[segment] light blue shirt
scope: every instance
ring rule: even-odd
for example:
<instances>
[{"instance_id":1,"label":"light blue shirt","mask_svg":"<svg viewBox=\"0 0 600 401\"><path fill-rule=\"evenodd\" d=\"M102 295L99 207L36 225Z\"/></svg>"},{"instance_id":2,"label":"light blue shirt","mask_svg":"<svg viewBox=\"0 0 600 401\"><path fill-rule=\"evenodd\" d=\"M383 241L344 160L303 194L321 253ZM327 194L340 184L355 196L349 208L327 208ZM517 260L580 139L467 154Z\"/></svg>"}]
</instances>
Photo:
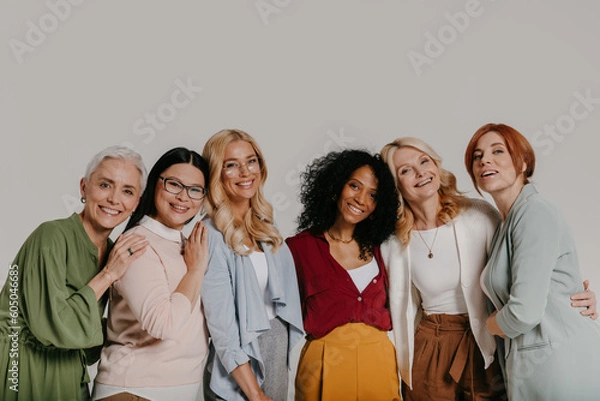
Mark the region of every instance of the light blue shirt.
<instances>
[{"instance_id":1,"label":"light blue shirt","mask_svg":"<svg viewBox=\"0 0 600 401\"><path fill-rule=\"evenodd\" d=\"M207 219L205 223L208 230L210 259L202 290L202 299L211 339L211 353L216 351L217 356L212 363L211 389L220 397L229 401L246 400L230 372L247 361L261 386L264 379L264 366L257 340L260 334L270 330L269 319L265 309L263 296L249 256L236 254L226 243L222 233L216 229L211 220ZM301 309L297 279L292 256L285 242L274 254L268 244L262 244L268 267L268 290L274 305L276 315L289 324L288 361L293 347L303 336Z\"/></svg>"}]
</instances>

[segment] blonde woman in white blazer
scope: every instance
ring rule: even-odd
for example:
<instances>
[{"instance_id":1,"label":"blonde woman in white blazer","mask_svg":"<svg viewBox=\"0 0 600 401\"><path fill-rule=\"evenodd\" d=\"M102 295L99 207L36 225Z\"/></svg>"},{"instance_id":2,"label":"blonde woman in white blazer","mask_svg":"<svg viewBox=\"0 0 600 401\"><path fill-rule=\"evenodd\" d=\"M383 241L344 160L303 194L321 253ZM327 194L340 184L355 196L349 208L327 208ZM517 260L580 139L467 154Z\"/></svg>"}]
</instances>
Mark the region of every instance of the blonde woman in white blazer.
<instances>
[{"instance_id":1,"label":"blonde woman in white blazer","mask_svg":"<svg viewBox=\"0 0 600 401\"><path fill-rule=\"evenodd\" d=\"M497 210L486 201L464 197L457 189L454 175L441 167L441 158L429 145L419 139L406 137L398 139L382 148L381 154L396 179L400 200L397 234L382 245L381 252L389 273L389 299L399 376L403 379L403 400L444 399L503 400L506 396L501 370L495 357L496 343L485 323L489 314L488 304L480 285L480 275L489 255L493 235L501 219ZM584 313L595 314L595 301L593 292L578 294L582 304L591 307Z\"/></svg>"}]
</instances>

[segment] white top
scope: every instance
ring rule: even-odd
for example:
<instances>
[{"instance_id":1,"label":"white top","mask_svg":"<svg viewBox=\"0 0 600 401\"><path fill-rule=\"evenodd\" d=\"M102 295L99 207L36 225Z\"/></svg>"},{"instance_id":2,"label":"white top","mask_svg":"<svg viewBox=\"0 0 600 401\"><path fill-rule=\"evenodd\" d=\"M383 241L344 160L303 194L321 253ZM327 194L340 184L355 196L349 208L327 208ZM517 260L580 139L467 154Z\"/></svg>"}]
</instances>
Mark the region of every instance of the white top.
<instances>
[{"instance_id":1,"label":"white top","mask_svg":"<svg viewBox=\"0 0 600 401\"><path fill-rule=\"evenodd\" d=\"M486 286L485 287L484 278L485 276L489 265L486 264L486 265L482 271L480 277L479 283L483 292L489 298L487 299L491 299L491 296Z\"/></svg>"},{"instance_id":2,"label":"white top","mask_svg":"<svg viewBox=\"0 0 600 401\"><path fill-rule=\"evenodd\" d=\"M484 283L484 278L488 269L489 265L487 262L484 268L481 273L479 281L481 289L488 299L492 299L492 297ZM499 224L498 229L498 231L501 231L503 227L504 223L504 221L503 221Z\"/></svg>"},{"instance_id":3,"label":"white top","mask_svg":"<svg viewBox=\"0 0 600 401\"><path fill-rule=\"evenodd\" d=\"M484 200L471 199L469 205L453 221L456 248L458 249L461 287L467 306L470 326L487 368L493 362L496 346L496 340L487 329L485 323L489 315L487 307L488 304L479 284L479 276L486 263L493 235L501 219L497 209ZM413 246L420 239L413 236L408 246L403 246L395 235L381 245L382 258L388 272L389 286L389 300L398 370L402 379L408 386L412 386L412 369L415 358L414 345L415 329L422 318L421 297L413 282L411 268L416 251ZM434 248L434 259L439 257Z\"/></svg>"},{"instance_id":4,"label":"white top","mask_svg":"<svg viewBox=\"0 0 600 401\"><path fill-rule=\"evenodd\" d=\"M357 288L361 293L367 286L377 275L379 271L378 265L374 257L373 257L371 261L368 263L355 269L347 270L354 283Z\"/></svg>"},{"instance_id":5,"label":"white top","mask_svg":"<svg viewBox=\"0 0 600 401\"><path fill-rule=\"evenodd\" d=\"M467 308L461 285L458 252L452 224L446 224L437 228L412 232L410 244L412 259L412 281L420 293L422 301L422 308L425 314L467 314ZM434 256L430 259L428 256L430 249Z\"/></svg>"},{"instance_id":6,"label":"white top","mask_svg":"<svg viewBox=\"0 0 600 401\"><path fill-rule=\"evenodd\" d=\"M203 384L203 382L186 385L167 387L126 388L99 383L95 383L92 400L100 400L120 393L125 392L154 401L166 401L181 400L198 401L203 399Z\"/></svg>"},{"instance_id":7,"label":"white top","mask_svg":"<svg viewBox=\"0 0 600 401\"><path fill-rule=\"evenodd\" d=\"M251 262L254 268L260 289L262 293L266 312L269 320L275 318L276 314L275 315L274 305L272 301L267 287L268 279L268 269L266 257L263 252L253 251L249 256Z\"/></svg>"}]
</instances>

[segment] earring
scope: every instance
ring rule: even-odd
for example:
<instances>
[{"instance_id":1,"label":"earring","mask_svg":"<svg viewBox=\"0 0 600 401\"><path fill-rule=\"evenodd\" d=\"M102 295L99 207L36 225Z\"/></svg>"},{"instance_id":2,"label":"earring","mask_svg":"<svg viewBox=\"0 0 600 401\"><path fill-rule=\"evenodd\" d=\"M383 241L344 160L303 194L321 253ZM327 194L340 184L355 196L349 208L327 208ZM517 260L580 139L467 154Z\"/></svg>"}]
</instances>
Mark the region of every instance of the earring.
<instances>
[{"instance_id":1,"label":"earring","mask_svg":"<svg viewBox=\"0 0 600 401\"><path fill-rule=\"evenodd\" d=\"M81 203L84 204L86 203L86 199L82 196L80 199Z\"/></svg>"}]
</instances>

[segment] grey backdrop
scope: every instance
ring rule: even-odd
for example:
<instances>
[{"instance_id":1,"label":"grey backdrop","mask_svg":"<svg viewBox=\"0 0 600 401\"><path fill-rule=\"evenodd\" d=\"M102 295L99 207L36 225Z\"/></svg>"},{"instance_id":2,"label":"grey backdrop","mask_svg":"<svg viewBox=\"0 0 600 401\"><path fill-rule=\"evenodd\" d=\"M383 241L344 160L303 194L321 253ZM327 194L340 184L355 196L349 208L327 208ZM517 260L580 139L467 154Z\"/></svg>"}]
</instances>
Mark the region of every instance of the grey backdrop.
<instances>
[{"instance_id":1,"label":"grey backdrop","mask_svg":"<svg viewBox=\"0 0 600 401\"><path fill-rule=\"evenodd\" d=\"M79 209L78 182L90 157L107 145L125 143L142 153L148 167L167 149L180 145L200 150L208 137L222 128L241 128L254 136L262 147L271 173L265 191L276 208L278 224L285 235L293 233L298 210L298 174L313 157L341 147L365 147L375 152L397 136L417 136L431 143L444 158L444 166L457 174L460 188L476 196L462 163L463 151L472 133L485 122L506 122L529 137L538 154L538 167L534 178L539 190L562 207L577 239L583 276L592 279L592 288L600 289L597 257L599 216L596 210L598 142L600 123L600 55L598 51L600 3L592 0L574 2L560 1L459 0L441 1L334 0L155 1L0 0L0 61L1 73L0 120L1 139L0 282L23 240L40 222L65 216Z\"/></svg>"}]
</instances>

